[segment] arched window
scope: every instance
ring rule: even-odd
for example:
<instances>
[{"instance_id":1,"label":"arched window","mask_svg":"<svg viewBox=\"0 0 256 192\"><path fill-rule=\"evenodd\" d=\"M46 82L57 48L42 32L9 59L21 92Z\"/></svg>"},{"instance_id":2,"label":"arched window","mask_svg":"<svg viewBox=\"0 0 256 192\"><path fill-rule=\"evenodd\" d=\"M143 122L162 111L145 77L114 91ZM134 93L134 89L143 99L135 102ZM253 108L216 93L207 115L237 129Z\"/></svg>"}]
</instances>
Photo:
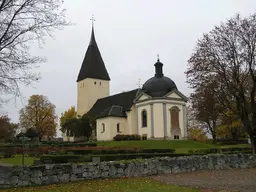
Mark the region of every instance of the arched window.
<instances>
[{"instance_id":1,"label":"arched window","mask_svg":"<svg viewBox=\"0 0 256 192\"><path fill-rule=\"evenodd\" d=\"M117 123L117 133L121 133L120 128L120 123Z\"/></svg>"},{"instance_id":2,"label":"arched window","mask_svg":"<svg viewBox=\"0 0 256 192\"><path fill-rule=\"evenodd\" d=\"M101 130L102 128L101 133L103 133L105 132L105 124L103 122L102 125Z\"/></svg>"},{"instance_id":3,"label":"arched window","mask_svg":"<svg viewBox=\"0 0 256 192\"><path fill-rule=\"evenodd\" d=\"M179 121L179 111L180 111L178 107L175 106L170 109L171 117L171 128L174 129L178 129L180 128Z\"/></svg>"},{"instance_id":4,"label":"arched window","mask_svg":"<svg viewBox=\"0 0 256 192\"><path fill-rule=\"evenodd\" d=\"M148 111L144 110L142 112L142 127L147 127L147 112Z\"/></svg>"}]
</instances>

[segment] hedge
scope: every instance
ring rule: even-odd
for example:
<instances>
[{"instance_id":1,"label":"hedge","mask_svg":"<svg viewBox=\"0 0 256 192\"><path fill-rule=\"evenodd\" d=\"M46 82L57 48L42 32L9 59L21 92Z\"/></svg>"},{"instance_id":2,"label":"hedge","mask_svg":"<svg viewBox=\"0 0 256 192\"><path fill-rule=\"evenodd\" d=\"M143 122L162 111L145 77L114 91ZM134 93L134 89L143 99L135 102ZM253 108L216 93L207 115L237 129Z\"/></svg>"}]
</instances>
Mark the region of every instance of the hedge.
<instances>
[{"instance_id":1,"label":"hedge","mask_svg":"<svg viewBox=\"0 0 256 192\"><path fill-rule=\"evenodd\" d=\"M217 143L218 143L222 145L229 145L244 144L248 144L248 139L244 139L234 140L218 139L217 138Z\"/></svg>"},{"instance_id":2,"label":"hedge","mask_svg":"<svg viewBox=\"0 0 256 192\"><path fill-rule=\"evenodd\" d=\"M40 161L43 163L57 163L55 164L62 163L75 162L79 162L80 159L82 159L82 156L78 155L45 155L40 157Z\"/></svg>"},{"instance_id":3,"label":"hedge","mask_svg":"<svg viewBox=\"0 0 256 192\"><path fill-rule=\"evenodd\" d=\"M188 153L191 154L195 154L193 153L200 154L205 154L220 153L230 153L239 152L243 152L248 153L246 152L251 152L251 148L247 147L245 148L213 148L205 149L189 150Z\"/></svg>"},{"instance_id":4,"label":"hedge","mask_svg":"<svg viewBox=\"0 0 256 192\"><path fill-rule=\"evenodd\" d=\"M175 150L173 149L135 149L117 149L119 150L114 149L96 150L77 149L76 149L68 149L64 150L68 153L70 153L70 152L74 154L84 155L93 154L93 155L100 154L98 155L107 154L128 154L145 153L175 153Z\"/></svg>"},{"instance_id":5,"label":"hedge","mask_svg":"<svg viewBox=\"0 0 256 192\"><path fill-rule=\"evenodd\" d=\"M183 154L163 153L138 153L136 154L114 154L94 155L83 156L77 155L45 155L40 158L41 163L51 163L56 164L60 163L79 162L91 162L93 157L99 157L100 159L100 161L112 161L125 160L141 158L146 159L146 158L159 157L163 157L167 156L172 157L184 156L188 156L188 154Z\"/></svg>"},{"instance_id":6,"label":"hedge","mask_svg":"<svg viewBox=\"0 0 256 192\"><path fill-rule=\"evenodd\" d=\"M114 137L113 138L114 141L130 141L128 140L132 141L137 140L141 140L141 136L139 135L133 134L135 135L123 135L119 134Z\"/></svg>"}]
</instances>

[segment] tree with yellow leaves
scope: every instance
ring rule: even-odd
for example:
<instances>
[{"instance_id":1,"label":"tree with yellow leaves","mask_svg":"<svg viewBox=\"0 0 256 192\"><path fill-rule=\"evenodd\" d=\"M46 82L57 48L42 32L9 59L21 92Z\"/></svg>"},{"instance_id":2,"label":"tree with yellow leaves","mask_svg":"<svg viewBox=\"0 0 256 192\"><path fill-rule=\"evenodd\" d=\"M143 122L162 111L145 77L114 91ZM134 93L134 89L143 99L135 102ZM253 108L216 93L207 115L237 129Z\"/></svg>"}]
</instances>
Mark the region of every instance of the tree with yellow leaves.
<instances>
[{"instance_id":1,"label":"tree with yellow leaves","mask_svg":"<svg viewBox=\"0 0 256 192\"><path fill-rule=\"evenodd\" d=\"M28 103L25 107L20 110L20 123L21 127L23 127L27 129L31 128L36 130L40 132L40 137L52 137L56 135L57 122L58 118L55 112L55 105L50 102L46 96L40 95L33 95L29 98Z\"/></svg>"},{"instance_id":2,"label":"tree with yellow leaves","mask_svg":"<svg viewBox=\"0 0 256 192\"><path fill-rule=\"evenodd\" d=\"M61 130L64 134L67 131L68 127L69 125L70 127L73 126L74 123L73 123L75 120L77 116L77 113L75 109L75 106L71 106L70 108L63 113L61 115L60 120L60 124ZM73 128L68 129L70 130Z\"/></svg>"}]
</instances>

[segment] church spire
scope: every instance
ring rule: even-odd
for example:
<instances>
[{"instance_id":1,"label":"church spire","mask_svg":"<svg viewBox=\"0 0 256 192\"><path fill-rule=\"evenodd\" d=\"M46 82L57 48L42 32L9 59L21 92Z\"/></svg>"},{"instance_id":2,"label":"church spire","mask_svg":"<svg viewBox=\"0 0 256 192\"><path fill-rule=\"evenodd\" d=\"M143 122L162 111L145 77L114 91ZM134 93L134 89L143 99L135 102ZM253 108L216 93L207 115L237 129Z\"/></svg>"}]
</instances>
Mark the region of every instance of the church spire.
<instances>
[{"instance_id":1,"label":"church spire","mask_svg":"<svg viewBox=\"0 0 256 192\"><path fill-rule=\"evenodd\" d=\"M81 81L87 78L91 78L105 80L110 80L110 78L106 68L100 52L96 42L94 31L94 22L95 20L93 16L91 20L92 22L92 29L90 41L84 58L80 71L78 75L77 82Z\"/></svg>"},{"instance_id":2,"label":"church spire","mask_svg":"<svg viewBox=\"0 0 256 192\"><path fill-rule=\"evenodd\" d=\"M94 14L90 20L92 21L92 28L91 37L89 45L93 45L92 44L96 45L96 42L94 32L94 21L96 21L94 18Z\"/></svg>"},{"instance_id":3,"label":"church spire","mask_svg":"<svg viewBox=\"0 0 256 192\"><path fill-rule=\"evenodd\" d=\"M159 78L163 77L163 68L162 70L163 64L160 62L159 55L157 55L158 58L156 63L154 64L155 68L155 77Z\"/></svg>"}]
</instances>

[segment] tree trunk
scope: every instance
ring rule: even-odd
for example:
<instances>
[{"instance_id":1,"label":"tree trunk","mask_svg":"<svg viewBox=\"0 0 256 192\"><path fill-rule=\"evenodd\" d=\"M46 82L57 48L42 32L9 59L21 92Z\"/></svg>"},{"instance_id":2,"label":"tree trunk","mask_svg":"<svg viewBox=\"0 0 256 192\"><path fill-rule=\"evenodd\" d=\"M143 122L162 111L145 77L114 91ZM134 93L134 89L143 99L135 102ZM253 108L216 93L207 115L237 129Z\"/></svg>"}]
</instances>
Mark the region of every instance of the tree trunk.
<instances>
[{"instance_id":1,"label":"tree trunk","mask_svg":"<svg viewBox=\"0 0 256 192\"><path fill-rule=\"evenodd\" d=\"M212 143L215 144L217 143L216 138L216 134L214 133L212 133L213 140Z\"/></svg>"},{"instance_id":2,"label":"tree trunk","mask_svg":"<svg viewBox=\"0 0 256 192\"><path fill-rule=\"evenodd\" d=\"M254 154L255 156L256 152L256 137L252 136L250 136L251 144L252 150L252 154Z\"/></svg>"}]
</instances>

